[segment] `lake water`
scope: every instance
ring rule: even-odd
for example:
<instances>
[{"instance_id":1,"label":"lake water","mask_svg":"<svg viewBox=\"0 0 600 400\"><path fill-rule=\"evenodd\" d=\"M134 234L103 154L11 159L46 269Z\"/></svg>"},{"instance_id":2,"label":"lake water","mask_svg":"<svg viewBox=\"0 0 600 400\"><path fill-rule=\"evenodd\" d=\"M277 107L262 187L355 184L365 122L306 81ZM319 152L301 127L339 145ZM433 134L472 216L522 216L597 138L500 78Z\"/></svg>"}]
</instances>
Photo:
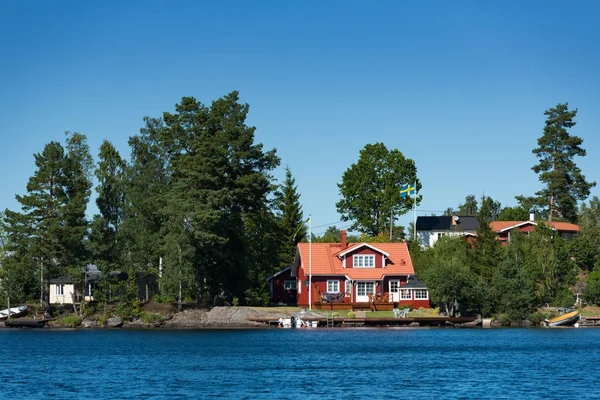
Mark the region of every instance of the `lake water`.
<instances>
[{"instance_id":1,"label":"lake water","mask_svg":"<svg viewBox=\"0 0 600 400\"><path fill-rule=\"evenodd\" d=\"M256 398L299 399L320 398L345 399L434 398L589 398L600 397L600 329L383 329L318 329L202 330L0 330L0 397L13 399L36 398L81 399L116 398L132 399L211 398Z\"/></svg>"}]
</instances>

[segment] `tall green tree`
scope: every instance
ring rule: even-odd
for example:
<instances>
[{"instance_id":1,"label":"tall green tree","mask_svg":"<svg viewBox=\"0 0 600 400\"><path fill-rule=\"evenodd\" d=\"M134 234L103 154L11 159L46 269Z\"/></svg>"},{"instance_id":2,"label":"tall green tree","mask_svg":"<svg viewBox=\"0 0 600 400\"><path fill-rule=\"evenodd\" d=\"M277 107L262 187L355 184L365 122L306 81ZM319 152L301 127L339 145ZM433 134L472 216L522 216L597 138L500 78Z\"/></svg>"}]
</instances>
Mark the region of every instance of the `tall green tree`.
<instances>
[{"instance_id":1,"label":"tall green tree","mask_svg":"<svg viewBox=\"0 0 600 400\"><path fill-rule=\"evenodd\" d=\"M279 229L281 233L281 249L279 250L280 260L280 267L284 268L291 265L294 259L296 250L297 242L306 241L307 235L307 226L305 221L300 203L300 195L298 192L295 180L289 167L285 167L285 179L283 183L275 194L275 204L278 220Z\"/></svg>"},{"instance_id":2,"label":"tall green tree","mask_svg":"<svg viewBox=\"0 0 600 400\"><path fill-rule=\"evenodd\" d=\"M459 205L458 209L457 214L463 216L476 216L478 212L478 202L473 194L466 196L464 203Z\"/></svg>"},{"instance_id":3,"label":"tall green tree","mask_svg":"<svg viewBox=\"0 0 600 400\"><path fill-rule=\"evenodd\" d=\"M406 184L417 185L417 191L422 187L417 179L417 169L413 160L405 157L398 149L388 150L383 143L367 144L361 151L358 162L350 166L344 173L342 177L342 182L338 185L342 199L336 203L337 210L341 215L343 221L353 221L351 230L358 231L374 237L382 233L389 232L391 223L399 216L404 214L411 209L415 200L411 197L400 198L401 185ZM420 204L422 196L418 195L415 203Z\"/></svg>"},{"instance_id":4,"label":"tall green tree","mask_svg":"<svg viewBox=\"0 0 600 400\"><path fill-rule=\"evenodd\" d=\"M271 172L280 162L274 150L263 152L263 146L254 142L254 127L247 126L245 122L249 108L248 104L239 104L239 92L233 92L212 102L209 108L191 97L184 97L175 108L175 113L164 113L162 121L157 123L158 140L169 156L169 176L172 182L169 189L167 214L171 208L180 210L194 239L198 262L195 269L199 292L197 297L202 300L204 289L211 297L221 295L242 297L247 287L248 260L249 254L245 218L247 214L262 209L267 202L267 195L272 193Z\"/></svg>"},{"instance_id":5,"label":"tall green tree","mask_svg":"<svg viewBox=\"0 0 600 400\"><path fill-rule=\"evenodd\" d=\"M478 224L477 233L473 246L474 266L475 271L485 280L488 285L491 285L497 268L501 250L501 244L496 238L495 234L491 229L489 224L491 212L490 205L493 205L493 202L488 201L484 195L481 202L482 206L477 215Z\"/></svg>"},{"instance_id":6,"label":"tall green tree","mask_svg":"<svg viewBox=\"0 0 600 400\"><path fill-rule=\"evenodd\" d=\"M575 262L580 269L588 271L592 271L596 265L600 266L600 199L595 195L587 205L584 201L581 206L581 211L579 215L578 222L580 229L578 233L569 244Z\"/></svg>"},{"instance_id":7,"label":"tall green tree","mask_svg":"<svg viewBox=\"0 0 600 400\"><path fill-rule=\"evenodd\" d=\"M44 146L43 152L34 155L36 167L34 174L28 181L26 195L17 195L16 199L21 205L22 212L16 212L6 209L5 214L5 225L9 242L8 250L13 252L14 260L23 263L20 267L27 267L41 285L38 292L46 315L51 316L52 312L49 302L49 279L65 273L65 261L71 258L66 254L65 241L62 240L66 225L65 216L69 199L69 180L67 175L66 156L61 144L53 141Z\"/></svg>"},{"instance_id":8,"label":"tall green tree","mask_svg":"<svg viewBox=\"0 0 600 400\"><path fill-rule=\"evenodd\" d=\"M595 186L596 182L588 182L574 160L576 156L584 157L587 153L581 146L584 140L579 137L570 135L568 130L577 124L574 120L578 110L568 110L568 103L561 103L545 111L546 119L543 134L537 141L538 147L533 149L533 153L539 158L539 162L531 168L539 175L539 179L545 187L535 194L539 197L540 204L547 206L549 222L556 215L571 222L576 222L577 216L577 201L585 200L589 196L591 188Z\"/></svg>"}]
</instances>

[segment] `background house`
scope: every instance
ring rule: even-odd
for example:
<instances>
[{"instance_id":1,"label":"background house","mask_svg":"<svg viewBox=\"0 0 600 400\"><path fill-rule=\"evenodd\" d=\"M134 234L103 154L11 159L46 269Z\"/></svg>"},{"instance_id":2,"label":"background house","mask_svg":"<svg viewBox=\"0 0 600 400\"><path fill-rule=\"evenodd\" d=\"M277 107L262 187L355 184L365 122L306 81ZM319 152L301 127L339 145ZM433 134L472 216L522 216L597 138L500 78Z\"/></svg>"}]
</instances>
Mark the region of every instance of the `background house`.
<instances>
[{"instance_id":1,"label":"background house","mask_svg":"<svg viewBox=\"0 0 600 400\"><path fill-rule=\"evenodd\" d=\"M444 236L475 236L479 225L476 216L418 216L416 223L416 233L419 244L423 247L430 247L434 245L437 240Z\"/></svg>"},{"instance_id":2,"label":"background house","mask_svg":"<svg viewBox=\"0 0 600 400\"><path fill-rule=\"evenodd\" d=\"M280 271L266 279L269 284L269 287L271 303L277 305L297 305L297 280L291 276L292 267L290 266Z\"/></svg>"}]
</instances>

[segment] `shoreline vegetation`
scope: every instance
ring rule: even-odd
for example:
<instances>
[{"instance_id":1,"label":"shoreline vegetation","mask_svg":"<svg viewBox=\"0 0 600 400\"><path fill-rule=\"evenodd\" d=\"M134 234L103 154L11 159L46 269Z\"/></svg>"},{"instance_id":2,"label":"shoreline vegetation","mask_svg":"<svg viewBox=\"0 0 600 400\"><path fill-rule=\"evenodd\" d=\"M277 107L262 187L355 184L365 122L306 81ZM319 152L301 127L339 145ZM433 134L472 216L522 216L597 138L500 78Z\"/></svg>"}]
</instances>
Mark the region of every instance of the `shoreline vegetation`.
<instances>
[{"instance_id":1,"label":"shoreline vegetation","mask_svg":"<svg viewBox=\"0 0 600 400\"><path fill-rule=\"evenodd\" d=\"M52 329L74 328L125 329L238 329L269 328L278 326L275 322L281 318L300 317L305 320L326 318L331 315L339 322L355 319L361 321L353 312L333 312L322 310L307 311L299 307L288 306L280 307L217 306L210 308L199 308L191 306L178 312L176 304L148 302L142 306L138 316L123 317L115 314L88 313L82 318L67 310L67 306L57 308L56 317L49 320L42 326ZM559 315L554 308L543 308L532 314L529 319L517 322L511 321L502 315L487 319L489 327L535 327L542 326L544 320ZM584 327L593 327L598 326L600 311L599 307L586 307L579 309L582 317L579 326ZM410 311L407 319L432 318L439 317L435 309L420 309ZM43 311L37 307L32 306L29 313L22 317L11 319L18 321L42 321ZM439 326L448 327L482 327L481 317L476 317L473 322L455 323L447 322ZM372 311L365 313L364 318L385 320L393 317L393 312ZM417 321L401 325L407 327L422 327ZM352 327L361 326L350 323L341 324L341 327ZM5 321L0 321L0 329L5 327ZM385 322L376 327L386 327Z\"/></svg>"}]
</instances>

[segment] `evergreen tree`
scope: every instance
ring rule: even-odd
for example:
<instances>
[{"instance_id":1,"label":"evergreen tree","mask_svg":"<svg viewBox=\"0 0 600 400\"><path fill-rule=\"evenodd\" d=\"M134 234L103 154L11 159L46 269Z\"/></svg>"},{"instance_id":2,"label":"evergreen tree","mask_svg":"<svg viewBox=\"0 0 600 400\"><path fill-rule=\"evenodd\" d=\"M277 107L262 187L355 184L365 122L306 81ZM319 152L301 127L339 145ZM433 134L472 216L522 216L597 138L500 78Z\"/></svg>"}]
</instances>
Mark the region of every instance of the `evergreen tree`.
<instances>
[{"instance_id":1,"label":"evergreen tree","mask_svg":"<svg viewBox=\"0 0 600 400\"><path fill-rule=\"evenodd\" d=\"M307 235L307 228L300 203L300 195L289 167L285 168L285 179L283 183L279 188L275 195L275 205L277 212L279 225L279 229L281 233L280 268L284 268L291 265L295 257L297 242L306 241Z\"/></svg>"},{"instance_id":2,"label":"evergreen tree","mask_svg":"<svg viewBox=\"0 0 600 400\"><path fill-rule=\"evenodd\" d=\"M576 156L585 156L586 152L581 146L583 140L579 137L570 135L568 130L576 124L574 120L577 113L577 109L569 111L567 103L560 104L545 111L546 119L543 134L537 141L539 147L533 149L533 153L540 159L538 164L532 167L533 171L539 174L539 180L544 184L544 188L535 194L539 197L540 204L546 204L548 211L548 220L551 221L555 214L571 222L575 222L577 218L577 201L585 200L589 196L591 188L595 186L596 182L587 182L579 167L573 162Z\"/></svg>"},{"instance_id":3,"label":"evergreen tree","mask_svg":"<svg viewBox=\"0 0 600 400\"><path fill-rule=\"evenodd\" d=\"M479 226L477 229L477 235L474 241L473 251L474 259L474 270L485 280L488 285L491 285L497 267L501 249L501 244L496 238L495 234L491 229L489 224L491 215L490 204L486 197L482 197L482 206L478 213L477 218Z\"/></svg>"}]
</instances>

